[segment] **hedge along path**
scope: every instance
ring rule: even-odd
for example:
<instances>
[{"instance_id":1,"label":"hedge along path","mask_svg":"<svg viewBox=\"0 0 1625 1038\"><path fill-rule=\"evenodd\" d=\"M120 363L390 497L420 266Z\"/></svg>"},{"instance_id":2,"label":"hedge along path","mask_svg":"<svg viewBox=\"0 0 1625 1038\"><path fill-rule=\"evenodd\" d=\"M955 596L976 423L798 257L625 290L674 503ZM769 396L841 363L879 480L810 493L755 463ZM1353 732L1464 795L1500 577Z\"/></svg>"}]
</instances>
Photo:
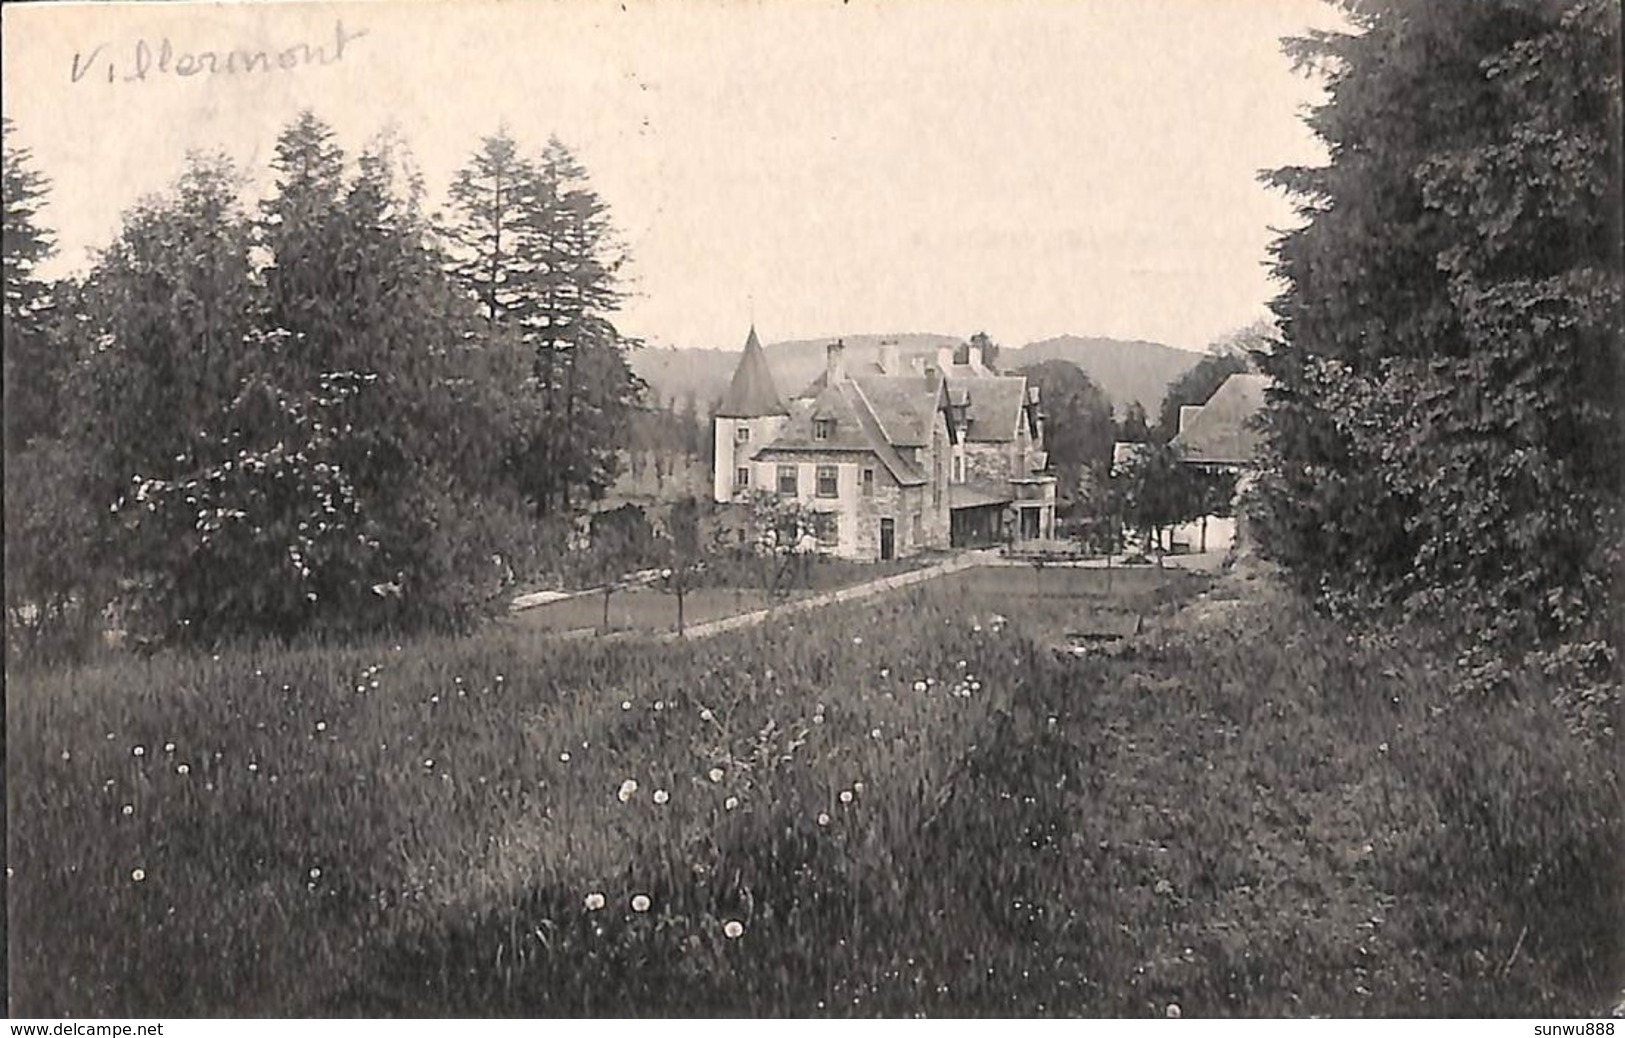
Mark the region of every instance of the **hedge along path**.
<instances>
[{"instance_id":1,"label":"hedge along path","mask_svg":"<svg viewBox=\"0 0 1625 1038\"><path fill-rule=\"evenodd\" d=\"M704 639L728 632L758 625L771 618L783 617L833 604L869 597L887 591L934 579L989 562L979 553L969 552L928 567L812 596L797 601L690 626L680 635L672 631L661 635L658 640L665 642Z\"/></svg>"}]
</instances>

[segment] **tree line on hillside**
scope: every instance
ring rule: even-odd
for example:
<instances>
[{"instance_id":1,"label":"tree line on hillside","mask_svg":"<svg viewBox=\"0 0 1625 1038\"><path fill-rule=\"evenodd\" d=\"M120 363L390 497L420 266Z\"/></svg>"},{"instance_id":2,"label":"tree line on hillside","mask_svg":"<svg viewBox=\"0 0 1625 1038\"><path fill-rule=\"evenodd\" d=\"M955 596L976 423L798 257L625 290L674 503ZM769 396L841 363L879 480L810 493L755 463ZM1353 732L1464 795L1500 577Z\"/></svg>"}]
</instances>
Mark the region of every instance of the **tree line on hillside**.
<instances>
[{"instance_id":1,"label":"tree line on hillside","mask_svg":"<svg viewBox=\"0 0 1625 1038\"><path fill-rule=\"evenodd\" d=\"M324 121L305 111L278 136L269 199L249 204L242 172L223 158L192 156L169 192L138 202L87 273L50 284L38 272L54 245L42 213L50 186L6 122L4 159L6 599L8 651L35 653L79 644L110 621L157 643L207 642L239 634L342 635L381 630L460 628L499 606L505 590L547 551L560 551L571 519L613 480L629 417L641 407L641 386L625 360L633 343L613 326L624 254L582 166L557 139L532 157L503 131L486 138L455 180L443 212L431 215L405 142L386 132L347 156Z\"/></svg>"}]
</instances>

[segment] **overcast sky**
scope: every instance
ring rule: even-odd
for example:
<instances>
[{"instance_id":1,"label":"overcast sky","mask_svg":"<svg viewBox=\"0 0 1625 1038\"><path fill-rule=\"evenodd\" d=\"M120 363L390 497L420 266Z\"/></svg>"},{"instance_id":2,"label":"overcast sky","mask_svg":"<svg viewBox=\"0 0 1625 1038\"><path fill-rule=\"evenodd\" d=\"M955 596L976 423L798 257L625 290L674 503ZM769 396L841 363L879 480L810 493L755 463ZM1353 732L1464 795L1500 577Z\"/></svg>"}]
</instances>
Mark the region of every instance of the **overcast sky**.
<instances>
[{"instance_id":1,"label":"overcast sky","mask_svg":"<svg viewBox=\"0 0 1625 1038\"><path fill-rule=\"evenodd\" d=\"M1124 0L648 3L395 1L351 3L4 5L4 109L54 187L46 217L62 244L55 272L83 268L135 198L172 182L188 149L226 150L263 183L277 131L303 107L314 107L352 149L392 120L411 144L437 204L452 173L499 123L537 151L552 133L577 150L632 253L632 295L621 317L622 329L658 344L738 347L752 317L767 340L875 331L987 332L1011 346L1062 333L1151 339L1195 349L1260 315L1273 290L1264 261L1272 228L1292 223L1290 204L1255 181L1259 168L1323 160L1300 117L1319 92L1281 57L1278 38L1338 22L1321 0ZM342 60L324 66L179 77L180 54L324 44L331 54L339 25L348 37ZM142 40L151 53L147 78L131 80ZM155 68L166 37L173 53L168 72Z\"/></svg>"}]
</instances>

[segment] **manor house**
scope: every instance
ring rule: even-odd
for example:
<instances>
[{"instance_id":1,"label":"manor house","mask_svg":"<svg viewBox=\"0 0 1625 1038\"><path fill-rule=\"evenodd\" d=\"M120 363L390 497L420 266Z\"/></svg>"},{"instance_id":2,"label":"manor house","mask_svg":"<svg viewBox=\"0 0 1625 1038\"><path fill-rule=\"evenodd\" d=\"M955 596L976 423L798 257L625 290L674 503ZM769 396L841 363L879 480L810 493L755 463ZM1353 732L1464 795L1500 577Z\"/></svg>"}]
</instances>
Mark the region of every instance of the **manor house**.
<instances>
[{"instance_id":1,"label":"manor house","mask_svg":"<svg viewBox=\"0 0 1625 1038\"><path fill-rule=\"evenodd\" d=\"M1055 479L1049 472L1038 390L1023 375L1001 374L984 365L981 348L966 345L962 364L946 346L933 357L914 356L905 364L895 343L882 343L876 361L849 361L843 342L828 345L825 371L797 397L785 401L779 394L754 327L715 419L714 498L727 503L761 491L801 502L817 513L818 550L855 560L888 560L926 550L1052 538L1054 530Z\"/></svg>"}]
</instances>

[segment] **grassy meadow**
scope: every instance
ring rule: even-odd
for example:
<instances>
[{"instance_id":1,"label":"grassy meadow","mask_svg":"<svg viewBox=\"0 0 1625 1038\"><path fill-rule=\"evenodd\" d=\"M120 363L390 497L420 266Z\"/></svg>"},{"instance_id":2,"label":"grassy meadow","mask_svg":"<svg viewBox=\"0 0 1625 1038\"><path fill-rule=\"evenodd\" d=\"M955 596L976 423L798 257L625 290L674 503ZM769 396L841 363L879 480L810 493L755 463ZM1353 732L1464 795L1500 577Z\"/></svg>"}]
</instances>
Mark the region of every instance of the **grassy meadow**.
<instances>
[{"instance_id":1,"label":"grassy meadow","mask_svg":"<svg viewBox=\"0 0 1625 1038\"><path fill-rule=\"evenodd\" d=\"M1071 570L984 569L696 643L557 641L510 623L474 638L330 651L268 649L137 659L8 680L12 1013L19 1016L360 1015L997 1015L1311 1015L1580 1015L1607 1005L1620 981L1620 799L1610 751L1571 736L1532 677L1523 695L1489 704L1449 699L1450 666L1419 645L1361 642L1298 607L1269 583L1156 573ZM1144 613L1146 630L1121 652L1077 658L1053 649L1103 610Z\"/></svg>"}]
</instances>

